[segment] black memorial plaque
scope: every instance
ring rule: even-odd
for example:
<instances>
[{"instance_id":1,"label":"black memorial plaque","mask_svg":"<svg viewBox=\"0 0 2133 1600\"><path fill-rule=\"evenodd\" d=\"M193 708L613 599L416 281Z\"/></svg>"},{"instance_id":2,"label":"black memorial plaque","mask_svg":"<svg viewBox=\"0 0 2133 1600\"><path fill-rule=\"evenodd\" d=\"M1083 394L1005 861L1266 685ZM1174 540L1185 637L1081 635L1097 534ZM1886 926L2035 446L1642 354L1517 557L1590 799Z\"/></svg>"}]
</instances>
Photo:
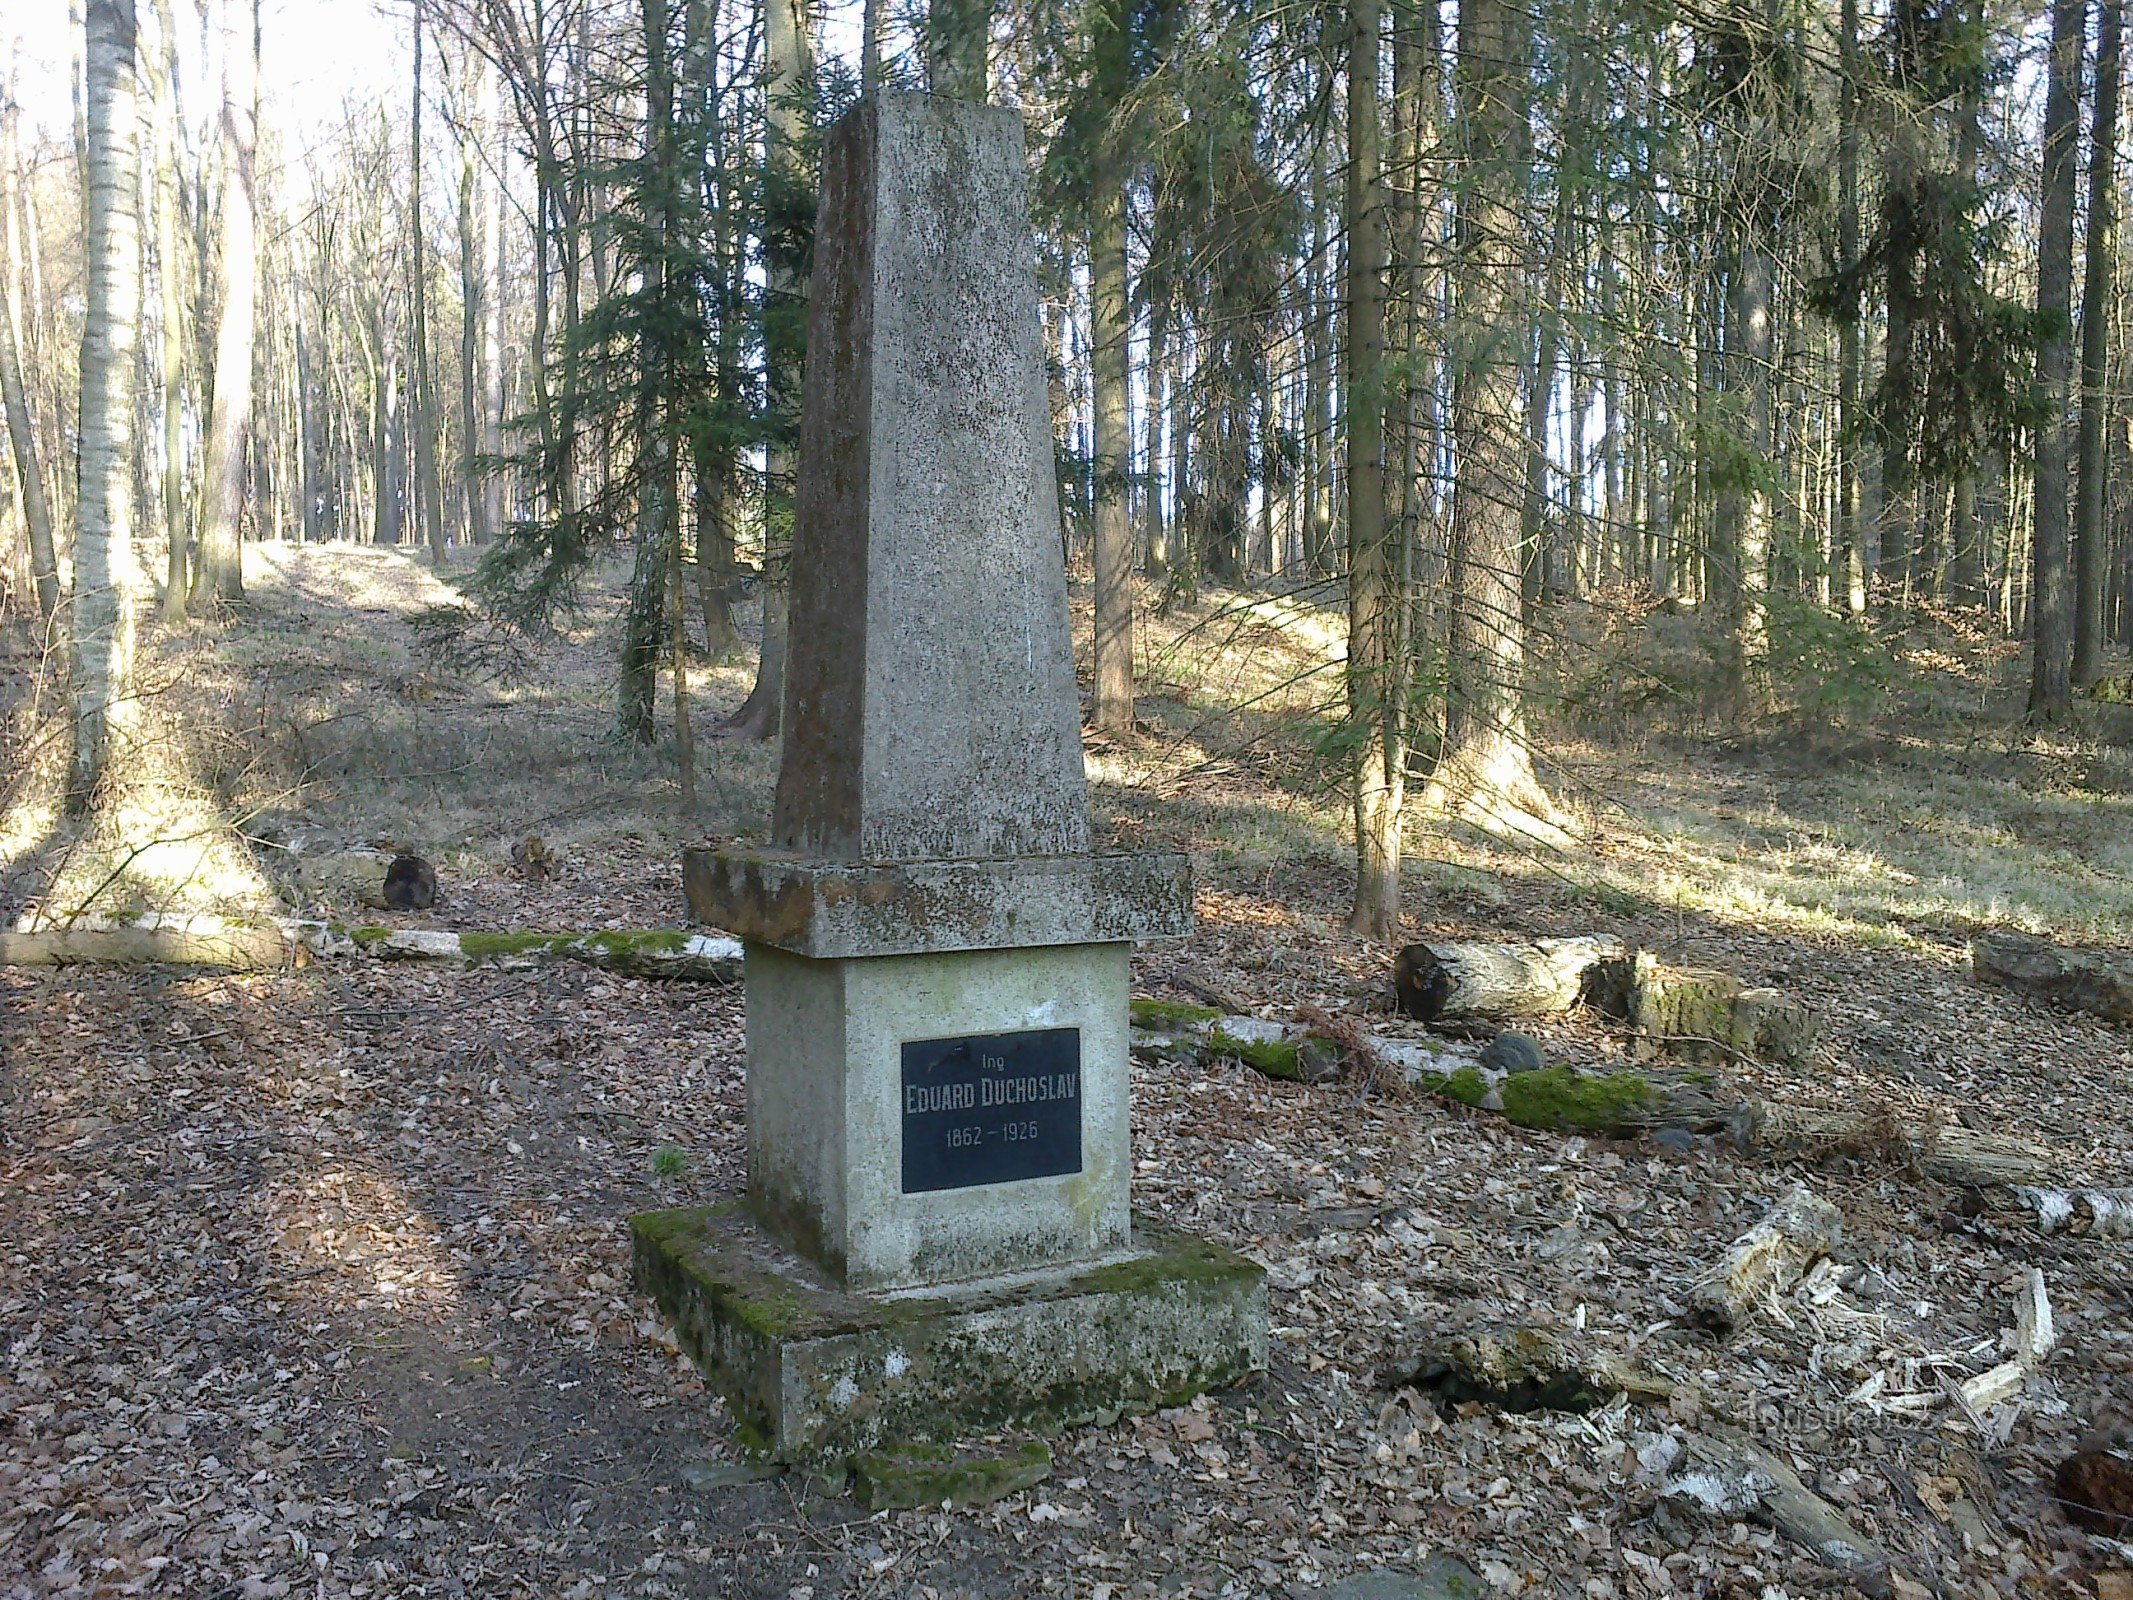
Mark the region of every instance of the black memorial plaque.
<instances>
[{"instance_id":1,"label":"black memorial plaque","mask_svg":"<svg viewBox=\"0 0 2133 1600\"><path fill-rule=\"evenodd\" d=\"M902 1193L919 1193L1072 1173L1082 1170L1079 1029L1058 1028L905 1042L902 1046Z\"/></svg>"}]
</instances>

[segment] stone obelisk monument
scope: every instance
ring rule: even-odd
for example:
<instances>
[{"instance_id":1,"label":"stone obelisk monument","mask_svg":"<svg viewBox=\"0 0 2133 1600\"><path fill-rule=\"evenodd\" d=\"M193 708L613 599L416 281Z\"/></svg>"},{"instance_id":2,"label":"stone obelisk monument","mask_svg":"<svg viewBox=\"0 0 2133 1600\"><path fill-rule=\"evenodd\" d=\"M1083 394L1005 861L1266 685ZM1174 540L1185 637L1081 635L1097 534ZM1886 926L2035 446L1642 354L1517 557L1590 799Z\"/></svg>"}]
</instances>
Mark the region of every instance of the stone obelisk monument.
<instances>
[{"instance_id":1,"label":"stone obelisk monument","mask_svg":"<svg viewBox=\"0 0 2133 1600\"><path fill-rule=\"evenodd\" d=\"M748 1194L728 1205L634 1218L637 1269L700 1365L771 1454L797 1459L1164 1405L1265 1364L1264 1278L1253 1263L1203 1241L1135 1222L1129 1209L1128 962L1131 941L1190 931L1189 865L1182 856L1092 853L1019 118L1013 112L916 94L863 101L827 137L815 251L793 546L784 752L769 850L689 852L685 880L694 914L741 937L747 949Z\"/></svg>"}]
</instances>

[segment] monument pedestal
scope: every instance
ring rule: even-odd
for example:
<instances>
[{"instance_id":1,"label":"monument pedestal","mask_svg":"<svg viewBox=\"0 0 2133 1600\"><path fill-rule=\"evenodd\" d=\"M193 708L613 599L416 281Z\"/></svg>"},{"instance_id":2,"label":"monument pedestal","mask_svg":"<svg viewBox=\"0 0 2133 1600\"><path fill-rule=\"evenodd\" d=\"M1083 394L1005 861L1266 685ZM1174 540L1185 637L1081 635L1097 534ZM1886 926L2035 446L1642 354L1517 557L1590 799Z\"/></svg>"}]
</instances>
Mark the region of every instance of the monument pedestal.
<instances>
[{"instance_id":1,"label":"monument pedestal","mask_svg":"<svg viewBox=\"0 0 2133 1600\"><path fill-rule=\"evenodd\" d=\"M694 915L738 935L747 947L748 1193L744 1203L633 1220L635 1271L765 1451L792 1460L959 1439L1001 1427L1057 1425L1168 1404L1265 1364L1264 1274L1232 1251L1134 1222L1130 1212L1128 985L1130 942L1190 933L1190 870L1183 856L1092 852L1019 121L1013 113L925 96L880 95L859 104L825 140L795 501L782 757L769 850L687 852L684 879Z\"/></svg>"},{"instance_id":2,"label":"monument pedestal","mask_svg":"<svg viewBox=\"0 0 2133 1600\"><path fill-rule=\"evenodd\" d=\"M1267 1354L1264 1272L1240 1255L1189 1235L1138 1222L1120 1258L1081 1266L887 1294L850 1293L770 1239L742 1203L645 1214L631 1220L636 1276L668 1316L684 1349L726 1399L753 1450L786 1461L834 1460L884 1446L965 1440L1011 1427L1044 1431L1171 1405L1264 1368Z\"/></svg>"}]
</instances>

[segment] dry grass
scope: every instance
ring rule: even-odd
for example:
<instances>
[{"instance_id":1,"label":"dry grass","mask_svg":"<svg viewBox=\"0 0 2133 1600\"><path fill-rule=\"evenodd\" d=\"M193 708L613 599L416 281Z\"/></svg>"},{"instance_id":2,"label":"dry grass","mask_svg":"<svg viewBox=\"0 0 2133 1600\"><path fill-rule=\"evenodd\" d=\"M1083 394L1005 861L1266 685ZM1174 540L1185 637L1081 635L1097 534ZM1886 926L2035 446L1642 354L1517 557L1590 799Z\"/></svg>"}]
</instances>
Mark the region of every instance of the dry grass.
<instances>
[{"instance_id":1,"label":"dry grass","mask_svg":"<svg viewBox=\"0 0 2133 1600\"><path fill-rule=\"evenodd\" d=\"M1552 610L1536 673L1547 781L1585 834L1564 853L1417 816L1410 829L1411 912L1537 891L1564 908L1666 913L1743 930L1789 931L1885 946L2004 923L2083 942L2123 940L2133 926L2133 710L2086 705L2067 726L2034 736L2020 725L2021 656L1959 614L1928 618L1878 641L1890 687L1866 717L1775 717L1749 731L1710 727L1694 696L1700 657L1688 622L1614 604ZM701 741L698 809L682 816L671 744L640 747L610 737L620 561L593 575L590 606L565 635L505 677L450 670L421 649L417 620L457 597L460 577L397 549L260 545L247 550L251 609L238 621L155 636L143 659L159 754L127 827L98 842L74 838L58 815L54 762L18 782L0 826L0 878L17 904L68 885L78 894L143 838L204 837L202 818L279 819L325 836L411 845L438 861L453 892L440 921L617 923L672 920L678 847L690 838L757 834L767 825L775 748ZM1219 592L1140 622L1143 727L1132 740L1092 739L1088 760L1099 827L1121 846L1167 841L1194 850L1207 883L1337 912L1347 872L1347 798L1340 751L1343 633L1338 594L1319 588L1276 594ZM167 846L146 856L162 899L257 900L258 889L218 835L208 863ZM538 833L566 862L564 904L511 883L508 852L527 833ZM746 694L747 662L692 665L690 689L702 729ZM1076 628L1085 644L1087 587L1076 585ZM11 695L21 713L31 680L19 673Z\"/></svg>"}]
</instances>

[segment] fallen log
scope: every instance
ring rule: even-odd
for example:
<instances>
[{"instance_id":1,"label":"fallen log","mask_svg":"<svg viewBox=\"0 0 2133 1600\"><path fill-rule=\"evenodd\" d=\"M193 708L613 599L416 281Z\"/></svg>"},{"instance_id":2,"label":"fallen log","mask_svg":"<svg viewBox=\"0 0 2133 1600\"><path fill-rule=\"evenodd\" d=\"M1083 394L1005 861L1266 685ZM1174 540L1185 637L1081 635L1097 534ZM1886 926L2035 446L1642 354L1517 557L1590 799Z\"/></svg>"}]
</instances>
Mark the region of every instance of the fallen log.
<instances>
[{"instance_id":1,"label":"fallen log","mask_svg":"<svg viewBox=\"0 0 2133 1600\"><path fill-rule=\"evenodd\" d=\"M1711 1426L1707 1431L1687 1433L1661 1492L1669 1503L1718 1519L1754 1518L1806 1546L1868 1595L1883 1596L1890 1592L1891 1557L1826 1501L1807 1488L1787 1464L1734 1430Z\"/></svg>"},{"instance_id":2,"label":"fallen log","mask_svg":"<svg viewBox=\"0 0 2133 1600\"><path fill-rule=\"evenodd\" d=\"M1401 1013L1424 1022L1539 1016L1564 1013L1580 1002L1591 970L1605 960L1625 958L1622 943L1610 935L1540 940L1527 944L1448 943L1407 945L1397 953L1394 976L1396 995Z\"/></svg>"},{"instance_id":3,"label":"fallen log","mask_svg":"<svg viewBox=\"0 0 2133 1600\"><path fill-rule=\"evenodd\" d=\"M2133 1239L2133 1190L2119 1189L2061 1188L2017 1184L2011 1191L2018 1202L2033 1213L2039 1232L2102 1239Z\"/></svg>"},{"instance_id":4,"label":"fallen log","mask_svg":"<svg viewBox=\"0 0 2133 1600\"><path fill-rule=\"evenodd\" d=\"M0 934L0 964L15 966L134 965L165 964L243 970L289 966L296 957L287 923L255 923L209 915L146 914L131 920L84 916L49 925L27 919Z\"/></svg>"},{"instance_id":5,"label":"fallen log","mask_svg":"<svg viewBox=\"0 0 2133 1600\"><path fill-rule=\"evenodd\" d=\"M2017 1137L1980 1133L1960 1126L1904 1124L1891 1115L1812 1109L1753 1099L1740 1104L1727 1121L1734 1143L1744 1151L1808 1155L1873 1154L1915 1166L1931 1178L1960 1187L1980 1189L2045 1182L2063 1162L2050 1148Z\"/></svg>"},{"instance_id":6,"label":"fallen log","mask_svg":"<svg viewBox=\"0 0 2133 1600\"><path fill-rule=\"evenodd\" d=\"M1619 1393L1644 1402L1665 1402L1678 1387L1668 1378L1636 1368L1611 1355L1574 1348L1564 1337L1544 1329L1518 1325L1486 1324L1430 1342L1404 1355L1383 1376L1384 1387L1425 1393L1446 1407L1471 1402L1518 1414L1546 1411L1581 1413L1598 1409Z\"/></svg>"},{"instance_id":7,"label":"fallen log","mask_svg":"<svg viewBox=\"0 0 2133 1600\"><path fill-rule=\"evenodd\" d=\"M342 925L285 918L249 922L209 915L150 914L131 919L80 917L59 924L22 926L0 933L0 964L41 966L165 964L254 971L353 956L467 967L525 968L560 962L582 963L625 976L692 981L731 982L741 977L742 948L738 940L675 929L548 933L467 933Z\"/></svg>"},{"instance_id":8,"label":"fallen log","mask_svg":"<svg viewBox=\"0 0 2133 1600\"><path fill-rule=\"evenodd\" d=\"M2000 931L1978 935L1970 944L1973 975L1980 981L2040 997L2120 1024L2133 1023L2133 956L2060 947L2024 934Z\"/></svg>"},{"instance_id":9,"label":"fallen log","mask_svg":"<svg viewBox=\"0 0 2133 1600\"><path fill-rule=\"evenodd\" d=\"M1842 1235L1842 1217L1836 1207L1798 1185L1760 1221L1739 1237L1723 1257L1691 1286L1688 1297L1692 1319L1722 1336L1732 1333L1766 1300L1791 1290L1818 1261L1834 1253Z\"/></svg>"}]
</instances>

